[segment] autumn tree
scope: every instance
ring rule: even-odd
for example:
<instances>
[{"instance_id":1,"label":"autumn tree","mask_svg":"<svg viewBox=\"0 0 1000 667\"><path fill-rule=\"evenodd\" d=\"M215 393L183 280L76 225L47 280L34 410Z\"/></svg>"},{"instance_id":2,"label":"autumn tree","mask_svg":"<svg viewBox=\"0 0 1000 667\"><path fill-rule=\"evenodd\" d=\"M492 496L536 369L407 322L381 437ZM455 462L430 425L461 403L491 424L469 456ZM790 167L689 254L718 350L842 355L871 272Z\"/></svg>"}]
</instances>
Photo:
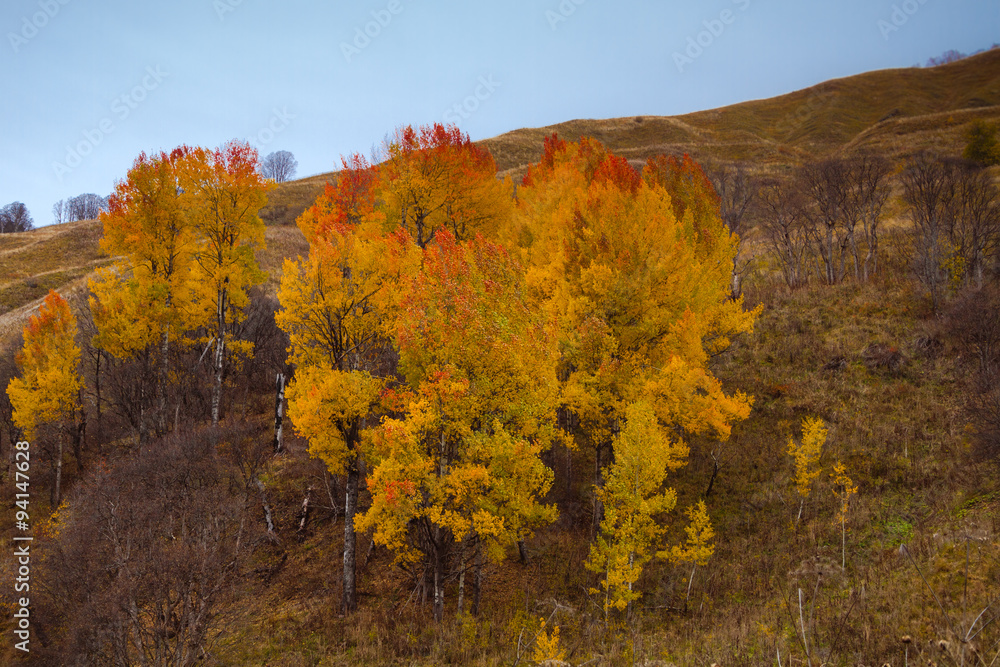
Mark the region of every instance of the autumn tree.
<instances>
[{"instance_id":1,"label":"autumn tree","mask_svg":"<svg viewBox=\"0 0 1000 667\"><path fill-rule=\"evenodd\" d=\"M211 409L213 424L219 421L226 352L248 352L249 345L234 340L231 327L241 319L248 288L264 279L253 254L264 245L263 225L257 213L265 202L266 184L257 173L257 152L245 143L232 142L214 151L184 146L152 156L139 155L125 180L118 182L101 219L105 230L101 245L108 254L122 258L110 268L100 270L91 284L91 307L98 332L94 343L120 362L138 361L142 376L155 367L155 405L151 411L146 382L140 384L138 429L140 443L145 441L150 431L165 433L171 352L194 342L187 334L201 329L207 333L205 340L213 347Z\"/></svg>"},{"instance_id":2,"label":"autumn tree","mask_svg":"<svg viewBox=\"0 0 1000 667\"><path fill-rule=\"evenodd\" d=\"M478 237L462 243L447 228L435 231L435 242L424 249L421 270L404 282L395 334L405 386L394 389L385 398L393 412L372 435L373 469L368 483L373 505L357 522L359 530L374 530L374 540L394 551L398 562L413 568L420 585L429 577L435 620L443 617L445 580L456 560L460 573L458 609L462 608L467 550L497 559L512 545L555 517L555 508L541 503L553 477L539 457L555 435L553 426L557 392L555 372L555 336L548 319L530 308L524 297L521 268L502 247Z\"/></svg>"},{"instance_id":3,"label":"autumn tree","mask_svg":"<svg viewBox=\"0 0 1000 667\"><path fill-rule=\"evenodd\" d=\"M658 516L670 512L676 504L676 491L664 487L668 473L686 464L687 445L663 432L650 404L639 402L630 405L626 410L623 428L613 442L615 458L604 473L605 485L596 492L603 502L605 513L596 542L592 546L585 567L604 576L601 583L604 593L603 607L606 615L612 609L623 610L641 595L633 587L646 564L658 550L666 530L657 520Z\"/></svg>"},{"instance_id":4,"label":"autumn tree","mask_svg":"<svg viewBox=\"0 0 1000 667\"><path fill-rule=\"evenodd\" d=\"M596 488L604 487L603 470L615 458L614 445L629 405L643 399L653 407L661 427L681 434L705 434L725 441L733 423L749 415L750 399L741 393L727 396L707 368L709 358L727 348L733 336L751 330L754 314L743 312L741 300L732 300L730 290L735 241L720 220L717 197L708 179L690 159L652 159L641 176L624 160L607 152L596 140L567 143L554 136L547 139L541 161L531 167L518 194L519 204L507 236L527 267L527 290L537 307L559 320L562 355L560 362L564 406L574 415L576 443L594 452ZM607 497L597 492L593 526L599 530Z\"/></svg>"},{"instance_id":5,"label":"autumn tree","mask_svg":"<svg viewBox=\"0 0 1000 667\"><path fill-rule=\"evenodd\" d=\"M509 180L498 180L496 165L489 151L477 146L455 126L436 124L415 129L411 125L400 128L381 148L386 159L378 166L379 177L377 195L389 229L400 228L406 230L420 248L426 247L440 230L447 229L459 240L471 238L475 233L492 234L511 209L513 189Z\"/></svg>"},{"instance_id":6,"label":"autumn tree","mask_svg":"<svg viewBox=\"0 0 1000 667\"><path fill-rule=\"evenodd\" d=\"M343 608L353 612L357 607L355 572L356 531L355 525L360 477L360 443L369 417L379 404L385 376L389 373L380 360L386 352L398 276L412 256L413 247L405 233L385 235L378 220L356 218L351 223L352 179L344 178L331 187L299 219L298 223L310 244L309 257L285 263L278 296L282 307L276 315L276 322L290 337L290 360L298 370L288 390L289 415L297 431L309 439L311 453L324 461L332 474L346 475Z\"/></svg>"},{"instance_id":7,"label":"autumn tree","mask_svg":"<svg viewBox=\"0 0 1000 667\"><path fill-rule=\"evenodd\" d=\"M802 423L802 435L801 442L796 442L790 435L787 447L787 453L793 457L795 468L795 481L797 490L800 497L800 505L796 521L800 520L804 503L810 494L813 482L821 473L819 462L828 432L821 419L810 417L805 417Z\"/></svg>"},{"instance_id":8,"label":"autumn tree","mask_svg":"<svg viewBox=\"0 0 1000 667\"><path fill-rule=\"evenodd\" d=\"M1000 143L997 139L998 125L979 119L972 123L966 133L966 144L961 157L984 166L994 165L1000 163Z\"/></svg>"},{"instance_id":9,"label":"autumn tree","mask_svg":"<svg viewBox=\"0 0 1000 667\"><path fill-rule=\"evenodd\" d=\"M23 333L24 343L15 360L22 376L12 379L7 387L7 393L14 408L13 420L29 440L34 439L39 427L44 424L62 425L74 419L81 388L80 365L80 350L75 341L77 330L76 320L65 300L51 289L39 309L38 315L31 316ZM52 507L57 507L61 501L61 484L65 429L60 429L53 465L55 473L52 497Z\"/></svg>"},{"instance_id":10,"label":"autumn tree","mask_svg":"<svg viewBox=\"0 0 1000 667\"><path fill-rule=\"evenodd\" d=\"M842 529L842 569L846 569L846 521L851 497L856 494L858 489L847 474L845 465L838 461L834 466L830 475L832 483L834 484L834 493L840 502L837 517L840 520Z\"/></svg>"},{"instance_id":11,"label":"autumn tree","mask_svg":"<svg viewBox=\"0 0 1000 667\"><path fill-rule=\"evenodd\" d=\"M99 332L95 343L118 359L141 358L144 365L157 368L155 422L148 417L148 400L143 400L139 431L139 442L144 442L151 427L159 433L166 431L166 406L171 341L197 326L197 310L194 306L198 286L193 267L198 241L197 230L189 211L193 210L194 189L181 183L184 164L192 154L192 148L180 147L168 154L163 152L153 156L142 154L136 159L125 180L118 182L109 200L109 211L100 213L104 229L101 248L110 255L123 258L110 268L100 270L89 286L94 294L91 305Z\"/></svg>"},{"instance_id":12,"label":"autumn tree","mask_svg":"<svg viewBox=\"0 0 1000 667\"><path fill-rule=\"evenodd\" d=\"M264 224L258 213L266 202L267 185L258 172L258 152L247 143L233 141L214 151L196 149L185 159L181 176L182 187L190 188L194 197L189 212L196 237L192 268L199 291L194 295L204 313L200 319L208 324L208 345L214 345L211 402L211 418L214 426L219 421L226 352L247 354L251 351L248 342L234 340L232 326L241 319L248 302L248 289L266 278L256 262L254 251L264 247Z\"/></svg>"}]
</instances>

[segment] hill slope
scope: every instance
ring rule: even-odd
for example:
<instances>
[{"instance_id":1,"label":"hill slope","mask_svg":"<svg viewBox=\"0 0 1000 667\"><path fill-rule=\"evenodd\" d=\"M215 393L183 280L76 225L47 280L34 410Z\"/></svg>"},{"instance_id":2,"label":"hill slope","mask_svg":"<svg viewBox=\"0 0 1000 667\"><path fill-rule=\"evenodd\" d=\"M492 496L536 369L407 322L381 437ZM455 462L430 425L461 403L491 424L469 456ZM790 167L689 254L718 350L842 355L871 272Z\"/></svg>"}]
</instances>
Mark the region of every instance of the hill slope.
<instances>
[{"instance_id":1,"label":"hill slope","mask_svg":"<svg viewBox=\"0 0 1000 667\"><path fill-rule=\"evenodd\" d=\"M783 170L808 159L866 147L897 160L923 147L960 154L968 124L977 119L1000 120L1000 49L993 50L936 68L911 68L876 71L830 81L786 95L677 116L651 116L596 120L573 120L543 128L519 129L478 143L492 152L501 173L518 179L541 154L543 138L555 132L570 141L589 135L637 164L658 153L688 153L699 160L747 160L764 169ZM12 325L24 321L50 287L61 291L86 284L83 278L98 265L110 261L97 247L101 226L94 220L0 236L0 292L0 338L5 338ZM337 174L330 172L280 184L269 196L269 205L260 213L270 227L267 238L278 243L261 257L265 269L276 275L283 257L305 252L305 245L295 229L278 230L291 224Z\"/></svg>"},{"instance_id":2,"label":"hill slope","mask_svg":"<svg viewBox=\"0 0 1000 667\"><path fill-rule=\"evenodd\" d=\"M629 159L642 161L657 153L688 153L699 160L743 160L778 168L851 148L874 148L895 159L921 148L935 147L948 152L960 152L965 125L978 118L1000 119L1000 49L993 50L936 68L911 68L876 71L829 81L786 95L677 116L650 116L601 120L574 120L543 128L517 130L480 142L492 152L501 171L519 176L541 153L542 138L555 132L571 141L590 135Z\"/></svg>"}]
</instances>

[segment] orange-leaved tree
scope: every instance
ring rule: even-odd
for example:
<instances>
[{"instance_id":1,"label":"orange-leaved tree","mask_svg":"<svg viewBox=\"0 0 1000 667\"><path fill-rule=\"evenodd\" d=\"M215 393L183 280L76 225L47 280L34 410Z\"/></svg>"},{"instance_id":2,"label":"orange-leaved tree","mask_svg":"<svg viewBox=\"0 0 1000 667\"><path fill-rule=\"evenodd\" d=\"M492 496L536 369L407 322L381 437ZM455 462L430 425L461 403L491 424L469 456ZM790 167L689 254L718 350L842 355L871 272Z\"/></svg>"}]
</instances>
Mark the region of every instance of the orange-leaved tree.
<instances>
[{"instance_id":1,"label":"orange-leaved tree","mask_svg":"<svg viewBox=\"0 0 1000 667\"><path fill-rule=\"evenodd\" d=\"M401 227L407 231L421 249L432 242L439 230L446 229L459 240L467 239L477 233L492 235L512 209L513 187L509 180L498 180L496 173L496 165L489 151L477 146L454 125L435 124L417 129L407 126L401 128L381 147L385 160L378 165L377 197L389 228Z\"/></svg>"},{"instance_id":2,"label":"orange-leaved tree","mask_svg":"<svg viewBox=\"0 0 1000 667\"><path fill-rule=\"evenodd\" d=\"M377 217L356 215L352 202L359 192L347 193L344 188L357 188L357 180L343 175L336 185L331 185L297 221L311 247L308 258L285 262L279 294L281 309L276 315L276 323L290 335L290 360L296 367L296 375L288 390L289 414L297 431L309 439L311 453L324 461L332 474L346 475L343 610L352 612L357 606L355 574L356 531L354 517L357 507L360 476L359 444L379 404L385 376L393 372L386 358L391 356L390 333L400 273L411 273L416 249L405 233L385 234Z\"/></svg>"},{"instance_id":3,"label":"orange-leaved tree","mask_svg":"<svg viewBox=\"0 0 1000 667\"><path fill-rule=\"evenodd\" d=\"M78 324L67 303L56 291L50 290L40 307L38 314L30 317L28 325L23 329L24 345L15 360L22 376L11 379L6 389L13 408L13 421L29 440L33 440L39 427L47 423L61 427L74 418L82 385L79 367L81 352L75 341ZM52 490L52 506L57 507L61 500L62 463L64 447L64 428L59 428L53 465L55 475Z\"/></svg>"},{"instance_id":4,"label":"orange-leaved tree","mask_svg":"<svg viewBox=\"0 0 1000 667\"><path fill-rule=\"evenodd\" d=\"M91 307L98 330L94 343L120 360L140 356L145 366L155 365L157 369L155 422L150 424L146 400L142 401L139 434L140 443L144 441L151 427L161 434L165 429L170 343L198 325L196 302L197 282L192 268L198 237L190 211L194 208L195 192L181 181L184 164L192 154L192 148L182 146L170 152L149 156L143 153L136 159L125 180L117 182L109 201L109 210L100 215L104 231L100 247L110 255L121 258L109 269L99 270L97 278L89 281L92 292Z\"/></svg>"},{"instance_id":5,"label":"orange-leaved tree","mask_svg":"<svg viewBox=\"0 0 1000 667\"><path fill-rule=\"evenodd\" d=\"M733 336L751 330L755 313L743 311L741 301L729 299L734 242L720 219L714 190L696 167L682 165L670 179L660 179L647 167L645 179L624 160L589 138L570 144L554 136L546 140L542 160L531 167L518 194L518 206L505 237L526 264L528 293L539 308L559 319L563 354L560 364L564 407L575 416L575 442L594 451L597 489L605 487L606 464L616 460L615 448L631 405L642 402L651 408L663 437L649 438L675 466L680 461L674 453L684 451L686 434L702 434L721 440L728 438L732 424L748 416L752 399L739 392L728 396L708 368L709 358L727 348ZM611 489L595 493L594 532L616 530L612 525L601 528Z\"/></svg>"},{"instance_id":6,"label":"orange-leaved tree","mask_svg":"<svg viewBox=\"0 0 1000 667\"><path fill-rule=\"evenodd\" d=\"M232 141L213 151L197 148L183 162L180 187L190 189L194 196L189 213L196 233L193 270L197 281L196 297L202 312L199 319L207 325L209 345L214 345L211 417L213 425L218 424L227 348L230 353L249 354L252 346L249 342L233 340L231 326L244 318L243 311L248 302L248 288L264 281L265 275L257 264L253 251L264 248L264 224L258 213L266 203L268 184L258 171L259 158L256 149L245 142Z\"/></svg>"},{"instance_id":7,"label":"orange-leaved tree","mask_svg":"<svg viewBox=\"0 0 1000 667\"><path fill-rule=\"evenodd\" d=\"M557 396L555 335L550 322L524 300L522 269L503 248L478 236L464 243L456 240L449 229L438 229L434 243L424 249L422 270L404 283L395 337L406 386L392 390L386 399L397 416L386 418L372 436L373 469L368 484L373 499L370 509L357 519L359 530L374 530L374 539L396 553L397 562L411 567L416 580L432 585L435 620L443 617L445 581L456 567L459 577L458 610L463 610L466 562L470 553L479 571L483 553L498 560L509 547L555 517L555 508L540 501L551 484L552 474L539 457L555 436L553 425ZM478 600L480 576L476 575L474 600Z\"/></svg>"}]
</instances>

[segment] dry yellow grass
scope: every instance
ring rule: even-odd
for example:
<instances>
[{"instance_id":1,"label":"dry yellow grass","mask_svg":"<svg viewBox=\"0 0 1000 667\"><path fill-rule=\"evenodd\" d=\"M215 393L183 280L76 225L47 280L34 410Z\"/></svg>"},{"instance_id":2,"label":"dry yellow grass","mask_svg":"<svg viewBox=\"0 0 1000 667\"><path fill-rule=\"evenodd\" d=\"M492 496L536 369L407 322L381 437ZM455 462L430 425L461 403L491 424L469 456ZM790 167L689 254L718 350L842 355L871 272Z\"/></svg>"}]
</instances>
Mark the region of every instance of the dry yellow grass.
<instances>
[{"instance_id":1,"label":"dry yellow grass","mask_svg":"<svg viewBox=\"0 0 1000 667\"><path fill-rule=\"evenodd\" d=\"M961 152L966 128L974 119L1000 120L1000 49L993 50L940 67L882 70L830 81L785 95L672 117L645 116L602 120L574 120L543 128L517 130L480 142L492 152L500 170L518 177L541 154L542 138L556 132L568 141L589 135L629 159L642 160L659 153L688 153L698 160L746 160L758 167L779 170L806 160L849 149L870 148L896 160L920 148L935 148L955 155Z\"/></svg>"}]
</instances>

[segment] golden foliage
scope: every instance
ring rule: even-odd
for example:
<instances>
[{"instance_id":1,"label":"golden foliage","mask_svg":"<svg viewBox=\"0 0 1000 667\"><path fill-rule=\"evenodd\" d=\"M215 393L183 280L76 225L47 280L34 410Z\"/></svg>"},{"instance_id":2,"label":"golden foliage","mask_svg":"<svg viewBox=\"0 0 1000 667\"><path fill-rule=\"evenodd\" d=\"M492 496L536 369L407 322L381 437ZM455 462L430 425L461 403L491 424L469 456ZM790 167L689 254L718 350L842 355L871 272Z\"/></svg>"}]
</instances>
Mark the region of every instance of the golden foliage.
<instances>
[{"instance_id":1,"label":"golden foliage","mask_svg":"<svg viewBox=\"0 0 1000 667\"><path fill-rule=\"evenodd\" d=\"M801 443L796 443L793 438L789 437L787 452L793 457L796 471L796 484L798 492L803 499L808 497L810 492L812 483L821 473L819 462L828 431L822 420L812 417L805 417L802 423L803 434Z\"/></svg>"},{"instance_id":2,"label":"golden foliage","mask_svg":"<svg viewBox=\"0 0 1000 667\"><path fill-rule=\"evenodd\" d=\"M13 423L23 431L28 439L32 439L39 425L56 422L72 415L82 383L79 370L81 352L75 341L77 324L67 302L51 289L40 306L38 314L30 317L28 325L23 329L24 343L15 360L22 376L10 379L7 390L13 409Z\"/></svg>"}]
</instances>

